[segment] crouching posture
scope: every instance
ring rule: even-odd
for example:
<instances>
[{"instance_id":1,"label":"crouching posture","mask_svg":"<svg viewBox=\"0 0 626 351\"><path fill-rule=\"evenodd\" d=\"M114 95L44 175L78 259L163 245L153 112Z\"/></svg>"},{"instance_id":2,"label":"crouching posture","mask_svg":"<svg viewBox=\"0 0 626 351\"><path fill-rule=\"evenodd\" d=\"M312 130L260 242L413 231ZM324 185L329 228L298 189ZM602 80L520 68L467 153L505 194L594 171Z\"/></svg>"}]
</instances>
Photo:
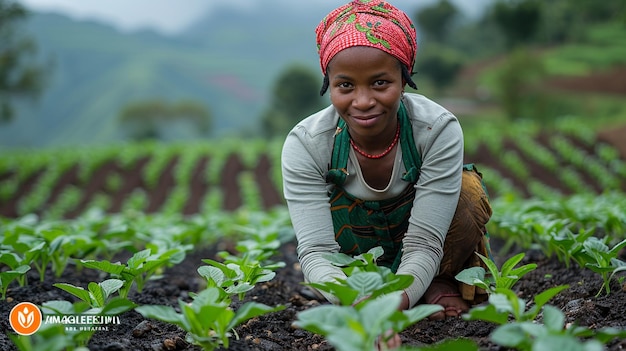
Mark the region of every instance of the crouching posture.
<instances>
[{"instance_id":1,"label":"crouching posture","mask_svg":"<svg viewBox=\"0 0 626 351\"><path fill-rule=\"evenodd\" d=\"M471 286L464 286L454 280L454 276L463 269L482 264L475 252L489 256L485 226L491 215L491 209L478 172L470 165L463 165L463 132L456 117L438 104L419 94L404 92L406 85L416 88L411 75L417 50L415 27L405 13L387 3L376 1L356 0L336 9L326 16L316 29L321 70L324 78L321 94L329 92L331 105L299 122L286 137L282 153L284 193L298 242L298 254L305 279L310 282L334 281L334 277L345 278L343 272L323 257L325 253L341 252L355 256L379 245L385 250L378 263L397 273L414 276L414 282L403 292L401 308L408 309L420 302L441 304L445 310L430 317L441 318L458 316L486 296ZM334 296L325 295L332 302Z\"/></svg>"}]
</instances>

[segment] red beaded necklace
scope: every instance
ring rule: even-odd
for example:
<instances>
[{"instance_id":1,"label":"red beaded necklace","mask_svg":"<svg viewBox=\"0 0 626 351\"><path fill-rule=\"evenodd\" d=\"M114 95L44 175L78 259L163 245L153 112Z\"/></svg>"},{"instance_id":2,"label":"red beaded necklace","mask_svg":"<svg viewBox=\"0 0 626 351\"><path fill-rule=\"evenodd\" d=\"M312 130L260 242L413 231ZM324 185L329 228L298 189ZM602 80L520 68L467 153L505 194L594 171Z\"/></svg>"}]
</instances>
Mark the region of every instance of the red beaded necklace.
<instances>
[{"instance_id":1,"label":"red beaded necklace","mask_svg":"<svg viewBox=\"0 0 626 351\"><path fill-rule=\"evenodd\" d=\"M398 123L394 139L393 140L389 146L381 153L376 155L372 155L367 153L362 150L356 145L352 139L350 139L350 143L354 150L363 156L370 159L379 159L385 156L390 153L393 148L395 147L399 140L400 132L400 123Z\"/></svg>"}]
</instances>

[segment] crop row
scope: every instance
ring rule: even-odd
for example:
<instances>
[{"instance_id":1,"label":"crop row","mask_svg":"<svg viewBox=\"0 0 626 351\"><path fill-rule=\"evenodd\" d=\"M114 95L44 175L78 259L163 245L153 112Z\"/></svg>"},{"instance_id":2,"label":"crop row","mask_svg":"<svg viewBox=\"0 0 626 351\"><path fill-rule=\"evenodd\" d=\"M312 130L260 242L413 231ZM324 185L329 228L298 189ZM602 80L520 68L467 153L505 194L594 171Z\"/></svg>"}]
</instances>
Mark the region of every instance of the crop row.
<instances>
[{"instance_id":1,"label":"crop row","mask_svg":"<svg viewBox=\"0 0 626 351\"><path fill-rule=\"evenodd\" d=\"M0 154L0 216L17 217L33 213L50 219L75 217L92 208L104 209L108 214L132 209L136 211L191 214L215 210L234 210L242 207L253 210L270 209L274 206L283 204L281 193L280 154L281 140L272 141L224 139L193 143L170 144L146 143L113 145L104 147L43 150L16 150ZM504 129L488 124L466 131L466 162L474 162L483 174L488 188L494 196L536 197L543 198L557 195L581 193L601 193L614 190L626 191L626 161L616 148L597 139L596 134L583 124L566 120L550 131L541 130L537 123L517 123Z\"/></svg>"}]
</instances>

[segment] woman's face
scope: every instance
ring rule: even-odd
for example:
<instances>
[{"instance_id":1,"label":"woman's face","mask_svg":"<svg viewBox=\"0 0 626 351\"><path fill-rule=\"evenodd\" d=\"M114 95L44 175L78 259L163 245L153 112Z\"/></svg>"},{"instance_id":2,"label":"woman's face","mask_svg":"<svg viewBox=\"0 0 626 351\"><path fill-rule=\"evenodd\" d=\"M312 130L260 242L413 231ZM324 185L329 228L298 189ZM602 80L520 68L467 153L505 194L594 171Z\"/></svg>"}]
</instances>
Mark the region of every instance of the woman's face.
<instances>
[{"instance_id":1,"label":"woman's face","mask_svg":"<svg viewBox=\"0 0 626 351\"><path fill-rule=\"evenodd\" d=\"M336 54L330 62L328 68L330 95L331 102L347 125L353 138L369 138L379 136L384 133L394 133L396 128L396 117L404 84L400 63L396 58L378 49L364 46L357 46L345 49Z\"/></svg>"}]
</instances>

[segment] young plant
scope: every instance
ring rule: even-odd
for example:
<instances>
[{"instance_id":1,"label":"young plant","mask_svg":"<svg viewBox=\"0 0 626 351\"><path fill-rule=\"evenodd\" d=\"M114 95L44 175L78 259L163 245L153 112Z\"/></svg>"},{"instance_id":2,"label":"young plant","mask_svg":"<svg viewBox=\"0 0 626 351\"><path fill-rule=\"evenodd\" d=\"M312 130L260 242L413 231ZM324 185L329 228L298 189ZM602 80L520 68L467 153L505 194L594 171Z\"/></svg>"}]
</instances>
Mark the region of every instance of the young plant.
<instances>
[{"instance_id":1,"label":"young plant","mask_svg":"<svg viewBox=\"0 0 626 351\"><path fill-rule=\"evenodd\" d=\"M604 344L615 338L626 338L626 330L619 330L612 328L605 328L597 330L565 324L565 315L560 310L550 305L546 305L547 301L564 289L569 286L558 286L545 291L534 298L535 303L530 309L526 310L526 301L519 298L513 291L506 289L500 289L489 296L489 305L472 308L463 318L467 320L481 320L495 323L499 325L493 332L490 337L493 342L501 346L523 351L540 350L552 350L558 348L583 351L594 350L602 350ZM537 322L536 318L542 311L543 324ZM579 338L586 338L591 340L583 343ZM511 315L514 321L509 320Z\"/></svg>"},{"instance_id":2,"label":"young plant","mask_svg":"<svg viewBox=\"0 0 626 351\"><path fill-rule=\"evenodd\" d=\"M33 336L42 335L43 340L38 341L44 345L55 341L66 347L58 350L87 350L86 346L95 332L95 329L84 326L84 328L76 328L68 329L65 325L56 323L43 323L41 329L36 332ZM41 307L41 312L47 316L68 316L86 314L98 314L88 308L87 304L82 302L72 303L68 301L59 300L45 301ZM54 334L48 334L48 328L52 328ZM61 327L60 330L53 327ZM106 313L112 315L117 313Z\"/></svg>"},{"instance_id":3,"label":"young plant","mask_svg":"<svg viewBox=\"0 0 626 351\"><path fill-rule=\"evenodd\" d=\"M125 282L119 291L119 295L126 299L134 282L137 287L137 291L141 292L146 281L154 277L159 270L171 264L175 264L181 262L184 257L185 252L180 249L171 249L161 253L152 254L152 249L149 248L138 252L128 259L127 264L117 263L112 263L108 261L82 260L81 261L85 267L96 269L109 273L112 277L121 279Z\"/></svg>"},{"instance_id":4,"label":"young plant","mask_svg":"<svg viewBox=\"0 0 626 351\"><path fill-rule=\"evenodd\" d=\"M533 298L534 304L530 309L526 309L527 305L526 301L518 297L516 293L510 289L504 288L498 288L489 295L488 305L483 305L472 308L463 318L467 320L480 320L492 322L501 325L506 324L511 317L515 322L525 322L535 320L544 305L557 294L570 287L567 285L561 285L549 289L537 295Z\"/></svg>"},{"instance_id":5,"label":"young plant","mask_svg":"<svg viewBox=\"0 0 626 351\"><path fill-rule=\"evenodd\" d=\"M611 249L599 239L591 237L583 243L584 251L576 257L584 262L585 262L584 266L601 275L603 283L596 296L601 295L603 288L607 295L610 294L610 282L613 276L618 272L626 270L626 262L618 259L620 251L626 246L626 239L617 244ZM586 258L581 258L582 255Z\"/></svg>"},{"instance_id":6,"label":"young plant","mask_svg":"<svg viewBox=\"0 0 626 351\"><path fill-rule=\"evenodd\" d=\"M515 267L524 257L526 253L520 253L508 259L499 270L494 262L488 258L480 254L476 253L489 269L490 275L486 275L486 270L482 267L474 267L466 269L460 272L455 278L460 281L469 285L474 285L483 289L489 293L493 293L499 289L509 289L519 281L521 277L533 270L538 266L533 263L516 268Z\"/></svg>"},{"instance_id":7,"label":"young plant","mask_svg":"<svg viewBox=\"0 0 626 351\"><path fill-rule=\"evenodd\" d=\"M55 283L54 286L71 294L78 298L92 309L92 312L108 311L112 309L112 308L129 310L137 306L128 299L120 297L112 297L112 295L120 291L124 284L123 280L115 279L109 279L99 283L91 282L88 284L88 288L86 291L84 288L65 283Z\"/></svg>"},{"instance_id":8,"label":"young plant","mask_svg":"<svg viewBox=\"0 0 626 351\"><path fill-rule=\"evenodd\" d=\"M201 347L206 351L214 350L221 345L227 349L229 344L229 338L233 335L230 331L243 322L255 317L284 309L284 306L271 307L266 305L254 302L245 303L234 312L230 307L230 300L223 297L223 292L220 288L210 287L200 292L194 296L193 300L190 304L179 299L180 314L171 306L151 305L138 306L135 310L146 318L150 318L173 324L181 328L187 332L187 340Z\"/></svg>"},{"instance_id":9,"label":"young plant","mask_svg":"<svg viewBox=\"0 0 626 351\"><path fill-rule=\"evenodd\" d=\"M66 331L65 325L59 324L43 324L39 330L35 334L27 336L23 335L11 334L8 335L15 345L18 351L39 351L43 350L50 351L90 351L86 346L76 346L76 342L74 338L77 334Z\"/></svg>"},{"instance_id":10,"label":"young plant","mask_svg":"<svg viewBox=\"0 0 626 351\"><path fill-rule=\"evenodd\" d=\"M336 282L313 283L307 283L307 285L330 294L338 298L341 305L351 305L365 298L375 298L382 295L402 290L410 286L414 278L407 275L395 275L389 268L376 265L376 259L384 254L382 247L375 247L366 253L353 257L341 253L324 256L333 264L341 267L347 277L346 279L336 278Z\"/></svg>"},{"instance_id":11,"label":"young plant","mask_svg":"<svg viewBox=\"0 0 626 351\"><path fill-rule=\"evenodd\" d=\"M26 273L32 268L28 265L23 265L20 259L19 261L19 256L13 253L9 252L0 253L0 263L6 265L10 270L0 272L0 288L1 296L0 300L6 300L6 293L10 284L16 280L20 286L24 286L26 283Z\"/></svg>"},{"instance_id":12,"label":"young plant","mask_svg":"<svg viewBox=\"0 0 626 351\"><path fill-rule=\"evenodd\" d=\"M372 350L375 346L380 335L389 335L389 330L398 333L415 323L443 309L440 305L421 305L409 310L401 311L397 310L401 300L400 293L396 292L367 300L363 303L353 306L322 305L298 313L294 326L323 336L339 351L349 351Z\"/></svg>"},{"instance_id":13,"label":"young plant","mask_svg":"<svg viewBox=\"0 0 626 351\"><path fill-rule=\"evenodd\" d=\"M253 289L257 283L269 281L275 277L276 273L271 270L260 267L258 263L239 265L235 263L224 264L210 259L201 260L210 266L202 266L197 269L198 273L207 280L207 287L216 287L221 288L229 295L238 295L239 299L243 300L245 293Z\"/></svg>"}]
</instances>

